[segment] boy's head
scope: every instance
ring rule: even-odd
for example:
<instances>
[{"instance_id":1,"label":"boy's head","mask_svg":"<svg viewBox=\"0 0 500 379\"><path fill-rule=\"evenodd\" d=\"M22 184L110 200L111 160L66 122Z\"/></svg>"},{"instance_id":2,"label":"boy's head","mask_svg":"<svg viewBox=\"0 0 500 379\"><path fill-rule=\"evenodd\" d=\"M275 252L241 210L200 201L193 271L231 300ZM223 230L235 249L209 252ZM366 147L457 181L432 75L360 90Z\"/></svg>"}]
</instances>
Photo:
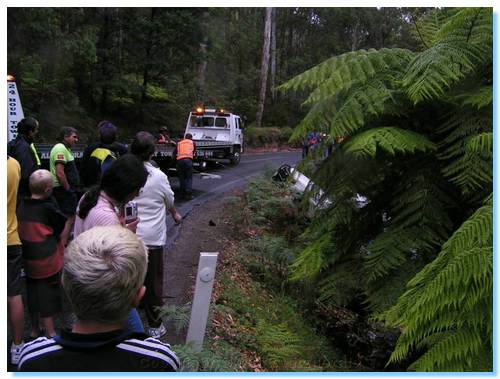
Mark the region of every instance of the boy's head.
<instances>
[{"instance_id":1,"label":"boy's head","mask_svg":"<svg viewBox=\"0 0 500 379\"><path fill-rule=\"evenodd\" d=\"M37 197L46 199L51 195L53 187L53 177L51 173L47 170L43 169L40 169L33 172L30 176L29 181L29 185L32 195Z\"/></svg>"},{"instance_id":2,"label":"boy's head","mask_svg":"<svg viewBox=\"0 0 500 379\"><path fill-rule=\"evenodd\" d=\"M131 231L119 225L113 226L101 226L95 227L81 234L69 244L65 252L65 259L62 280L63 286L73 310L79 320L107 324L124 323L131 308L138 305L145 291L144 283L147 267L147 249L143 242Z\"/></svg>"}]
</instances>

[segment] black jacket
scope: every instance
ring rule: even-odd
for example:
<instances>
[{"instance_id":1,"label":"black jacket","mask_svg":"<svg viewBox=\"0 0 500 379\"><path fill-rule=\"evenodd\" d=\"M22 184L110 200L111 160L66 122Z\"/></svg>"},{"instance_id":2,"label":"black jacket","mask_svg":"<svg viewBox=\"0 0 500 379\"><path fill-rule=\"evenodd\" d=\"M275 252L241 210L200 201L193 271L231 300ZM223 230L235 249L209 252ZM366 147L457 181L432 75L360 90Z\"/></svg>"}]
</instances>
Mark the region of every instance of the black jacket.
<instances>
[{"instance_id":1,"label":"black jacket","mask_svg":"<svg viewBox=\"0 0 500 379\"><path fill-rule=\"evenodd\" d=\"M105 333L89 334L78 334L63 330L60 336L50 339L41 337L23 347L18 367L19 372L108 372L112 371L133 372L178 371L180 366L180 361L171 349L169 345L141 333L127 334L120 330Z\"/></svg>"},{"instance_id":2,"label":"black jacket","mask_svg":"<svg viewBox=\"0 0 500 379\"><path fill-rule=\"evenodd\" d=\"M118 158L118 157L127 153L127 149L126 145L116 142L109 144L105 144L101 142L95 142L86 147L83 153L80 171L80 176L85 186L89 187L99 183L102 175L102 170L101 170L103 162L96 158L92 157L92 153L98 148L109 149L114 155L114 159Z\"/></svg>"},{"instance_id":3,"label":"black jacket","mask_svg":"<svg viewBox=\"0 0 500 379\"><path fill-rule=\"evenodd\" d=\"M19 162L21 169L21 177L18 192L18 196L23 197L29 197L31 194L29 187L29 178L32 173L39 168L35 154L31 148L29 143L24 136L19 134L16 138L8 143L7 150L8 155L14 158Z\"/></svg>"}]
</instances>

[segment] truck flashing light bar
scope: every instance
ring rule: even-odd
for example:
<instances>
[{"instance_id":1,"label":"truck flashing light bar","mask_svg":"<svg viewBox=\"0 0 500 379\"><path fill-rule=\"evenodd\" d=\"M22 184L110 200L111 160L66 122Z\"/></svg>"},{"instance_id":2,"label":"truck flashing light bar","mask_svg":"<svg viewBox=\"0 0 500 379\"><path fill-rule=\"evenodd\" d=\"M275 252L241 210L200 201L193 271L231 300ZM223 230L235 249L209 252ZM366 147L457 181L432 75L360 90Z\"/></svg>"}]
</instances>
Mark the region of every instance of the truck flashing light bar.
<instances>
[{"instance_id":1,"label":"truck flashing light bar","mask_svg":"<svg viewBox=\"0 0 500 379\"><path fill-rule=\"evenodd\" d=\"M217 108L206 108L199 106L194 109L193 114L201 116L205 114L215 114L220 115L227 116L230 114L227 114L225 109L224 108L220 108L216 109Z\"/></svg>"}]
</instances>

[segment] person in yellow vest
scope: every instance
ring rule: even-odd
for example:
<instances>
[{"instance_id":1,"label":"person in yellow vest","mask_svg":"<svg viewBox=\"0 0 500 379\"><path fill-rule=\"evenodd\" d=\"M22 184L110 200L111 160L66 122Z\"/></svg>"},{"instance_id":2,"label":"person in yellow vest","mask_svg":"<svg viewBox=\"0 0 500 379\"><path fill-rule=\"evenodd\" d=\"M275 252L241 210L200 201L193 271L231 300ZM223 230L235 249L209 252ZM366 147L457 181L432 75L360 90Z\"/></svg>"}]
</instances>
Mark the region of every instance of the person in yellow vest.
<instances>
[{"instance_id":1,"label":"person in yellow vest","mask_svg":"<svg viewBox=\"0 0 500 379\"><path fill-rule=\"evenodd\" d=\"M177 169L179 181L180 188L179 197L184 198L189 200L193 198L192 191L192 182L193 164L193 160L196 149L195 143L192 140L192 136L190 133L186 133L185 138L177 143Z\"/></svg>"}]
</instances>

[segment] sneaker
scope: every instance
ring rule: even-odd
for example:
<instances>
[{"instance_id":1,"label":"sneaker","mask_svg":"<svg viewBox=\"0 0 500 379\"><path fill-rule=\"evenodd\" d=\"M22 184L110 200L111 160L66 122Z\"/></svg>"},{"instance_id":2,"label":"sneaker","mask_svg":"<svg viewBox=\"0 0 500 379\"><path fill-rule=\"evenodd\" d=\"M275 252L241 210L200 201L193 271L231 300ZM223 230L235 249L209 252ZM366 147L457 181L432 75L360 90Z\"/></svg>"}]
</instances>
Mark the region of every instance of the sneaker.
<instances>
[{"instance_id":1,"label":"sneaker","mask_svg":"<svg viewBox=\"0 0 500 379\"><path fill-rule=\"evenodd\" d=\"M17 345L13 343L12 342L10 350L11 360L11 364L16 365L18 364L20 359L22 348L24 347L24 343L22 342L21 344Z\"/></svg>"},{"instance_id":2,"label":"sneaker","mask_svg":"<svg viewBox=\"0 0 500 379\"><path fill-rule=\"evenodd\" d=\"M166 334L166 329L162 322L159 327L148 327L146 331L148 335L154 338L158 339L164 335Z\"/></svg>"}]
</instances>

